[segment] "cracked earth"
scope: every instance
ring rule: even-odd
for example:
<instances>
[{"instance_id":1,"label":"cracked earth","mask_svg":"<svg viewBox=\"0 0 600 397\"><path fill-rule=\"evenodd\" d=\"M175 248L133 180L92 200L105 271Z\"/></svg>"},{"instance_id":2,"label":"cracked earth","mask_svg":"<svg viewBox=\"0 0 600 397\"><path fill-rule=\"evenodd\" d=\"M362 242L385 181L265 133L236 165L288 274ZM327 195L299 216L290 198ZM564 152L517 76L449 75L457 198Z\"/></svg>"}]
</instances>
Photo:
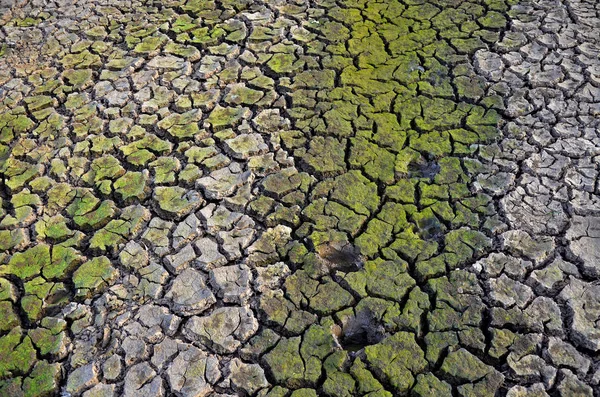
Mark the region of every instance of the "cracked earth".
<instances>
[{"instance_id":1,"label":"cracked earth","mask_svg":"<svg viewBox=\"0 0 600 397\"><path fill-rule=\"evenodd\" d=\"M267 396L271 397L354 396L600 396L600 5L594 0L160 0L0 1L0 264L0 396Z\"/></svg>"}]
</instances>

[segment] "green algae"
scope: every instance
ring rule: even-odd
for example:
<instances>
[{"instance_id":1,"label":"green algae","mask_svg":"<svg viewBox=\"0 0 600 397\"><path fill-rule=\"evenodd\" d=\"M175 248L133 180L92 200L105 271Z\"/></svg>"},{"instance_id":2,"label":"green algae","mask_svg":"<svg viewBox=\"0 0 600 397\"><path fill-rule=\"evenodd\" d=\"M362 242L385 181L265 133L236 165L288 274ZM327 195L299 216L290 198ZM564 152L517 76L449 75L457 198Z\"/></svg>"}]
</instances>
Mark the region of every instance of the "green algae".
<instances>
[{"instance_id":1,"label":"green algae","mask_svg":"<svg viewBox=\"0 0 600 397\"><path fill-rule=\"evenodd\" d=\"M23 382L23 392L25 397L34 397L48 395L56 391L59 384L59 381L62 376L61 367L60 363L49 363L45 360L37 362L30 374Z\"/></svg>"},{"instance_id":2,"label":"green algae","mask_svg":"<svg viewBox=\"0 0 600 397\"><path fill-rule=\"evenodd\" d=\"M13 376L19 374L25 374L32 367L35 362L36 354L30 338L23 335L21 327L17 327L12 329L9 333L0 338L0 350L3 354L4 359L0 363L0 377L3 378Z\"/></svg>"},{"instance_id":3,"label":"green algae","mask_svg":"<svg viewBox=\"0 0 600 397\"><path fill-rule=\"evenodd\" d=\"M77 297L90 297L99 292L115 280L118 275L118 271L111 264L110 260L106 256L101 256L92 259L82 264L73 274L72 280L75 288Z\"/></svg>"},{"instance_id":4,"label":"green algae","mask_svg":"<svg viewBox=\"0 0 600 397\"><path fill-rule=\"evenodd\" d=\"M143 201L149 194L148 180L147 175L142 172L128 171L123 176L116 180L113 186L116 194L122 202L128 205ZM101 205L96 212L100 211L94 218L98 219L99 218L105 220L113 217L113 212L106 201L101 204L106 204L105 208ZM95 226L101 223L99 222Z\"/></svg>"},{"instance_id":5,"label":"green algae","mask_svg":"<svg viewBox=\"0 0 600 397\"><path fill-rule=\"evenodd\" d=\"M44 267L50 264L50 247L45 244L39 244L21 253L19 252L14 254L9 261L7 265L2 265L0 268L0 274L10 274L26 280L40 274Z\"/></svg>"},{"instance_id":6,"label":"green algae","mask_svg":"<svg viewBox=\"0 0 600 397\"><path fill-rule=\"evenodd\" d=\"M370 364L376 374L389 382L396 392L401 393L407 392L411 388L415 382L414 374L424 371L427 366L427 362L424 358L424 354L415 340L413 334L403 332L399 332L387 338L379 344L365 347L366 359Z\"/></svg>"},{"instance_id":7,"label":"green algae","mask_svg":"<svg viewBox=\"0 0 600 397\"><path fill-rule=\"evenodd\" d=\"M279 342L264 358L266 364L270 368L275 381L279 384L286 385L289 387L296 387L302 384L304 377L304 373L305 367L302 359L299 353L301 338L299 337L282 338Z\"/></svg>"},{"instance_id":8,"label":"green algae","mask_svg":"<svg viewBox=\"0 0 600 397\"><path fill-rule=\"evenodd\" d=\"M471 54L493 35L475 32L481 27L500 30L506 24L499 1L487 6L500 12L446 9L444 4L353 2L343 2L343 7L327 3L325 13L306 23L309 30L290 34L311 54L330 53L318 61L328 70L311 70L315 67L281 44L274 55L260 60L274 73L290 75L293 108L288 110L299 130L279 132L282 140L307 173L280 172L263 179L264 192L248 206L251 213L263 219L266 225L303 223L297 235L311 237L307 243L316 246L351 237L362 255L373 258L359 272L337 274L345 283L326 275L317 279L303 244L293 262L303 269L287 279L284 294L268 292L261 296L261 309L271 325L284 331L285 337L263 357L275 381L294 389L295 397L318 395L315 389L329 395L391 396L381 381L395 393L447 393L448 385L431 374L424 374L423 353L410 332L397 333L364 350L363 358L349 359L346 351L336 351L329 328L311 324L321 317L341 312L356 304L355 295L376 297L361 300L356 307L386 307L380 316L389 329L413 332L420 337L422 314L429 309L429 295L415 284L438 277L479 257L491 244L478 229L479 214L486 214L486 199L472 197L462 156L474 153L476 145L493 140L498 116L486 111L485 97L479 105L459 106L456 101L476 102L483 97L481 81L459 76L452 68L460 53ZM151 134L137 135L123 118L108 125L110 134L129 134L126 144L102 136L92 142L92 172L83 179L89 187L126 205L142 202L149 196L149 177L137 171L127 171L108 157L116 148L133 167L151 167L157 184L171 185L179 180L191 186L206 171L224 165L214 147L177 146L190 162L182 171L169 155L174 145ZM90 240L91 252L115 250L133 234L142 221L115 217L118 212L112 200L100 200L91 193L79 197L79 189L63 184L48 196L52 220L59 220L37 233L51 242L60 242L72 236L72 228L95 232ZM251 80L253 88L231 89L225 100L234 107L216 107L207 118L218 140L232 139L230 128L240 124L249 112L237 105L256 105L264 95L260 90L287 83L269 78ZM228 47L221 41L240 42L248 33L223 23L201 28L193 17L184 14L161 28L176 33L178 42L199 44L213 54L224 54ZM30 274L16 266L6 273L29 279L41 273L47 279L62 279L72 273L85 260L75 248L54 245L50 261ZM88 261L72 275L80 300L104 289L116 275L109 261L103 257L93 264L99 273L93 273ZM178 141L193 142L203 135L198 115L162 115L157 129ZM73 87L85 87L96 61L88 43L78 44L77 53L62 59L68 69L63 76ZM157 211L170 216L185 216L194 205L183 193L164 185L151 200ZM44 192L53 185L29 165L12 165L9 181L14 190L29 184L34 191ZM156 27L131 32L124 40L136 52L148 55L162 48L165 38L155 35ZM459 319L453 307L441 305L431 319L432 329L443 328L446 322L461 330L461 340L476 339L464 325L471 313ZM25 390L47 390L56 371L40 361L23 385ZM20 114L11 126L7 121L0 138L10 143L15 135L31 130L35 122ZM428 361L436 364L451 337L445 334L440 340L426 338ZM213 2L189 1L180 7L192 15L212 19ZM163 51L191 59L199 57L197 48L169 42ZM29 110L43 118L49 96L26 100ZM0 246L17 247L26 237L0 230ZM253 30L250 40L274 39L277 27L267 27ZM440 166L432 176L414 173L416 163ZM86 99L70 95L67 109L83 109ZM50 336L46 330L35 347L49 353ZM129 60L111 60L108 65L114 69L128 68ZM334 43L348 41L348 45L321 45L314 38L318 35ZM104 28L87 30L89 38L104 38ZM20 207L35 206L33 197L18 197ZM78 113L82 121L96 112L94 105ZM66 165L56 163L51 170L57 177L65 172ZM224 81L235 78L237 71L231 69L218 76ZM276 386L267 395L287 395L289 390ZM65 207L74 225L57 216ZM157 95L155 103L167 107L171 101ZM389 365L393 361L412 364L414 368ZM187 112L191 100L175 103ZM437 358L429 360L430 351L439 350ZM158 119L143 121L152 127ZM33 283L28 290L38 297Z\"/></svg>"}]
</instances>

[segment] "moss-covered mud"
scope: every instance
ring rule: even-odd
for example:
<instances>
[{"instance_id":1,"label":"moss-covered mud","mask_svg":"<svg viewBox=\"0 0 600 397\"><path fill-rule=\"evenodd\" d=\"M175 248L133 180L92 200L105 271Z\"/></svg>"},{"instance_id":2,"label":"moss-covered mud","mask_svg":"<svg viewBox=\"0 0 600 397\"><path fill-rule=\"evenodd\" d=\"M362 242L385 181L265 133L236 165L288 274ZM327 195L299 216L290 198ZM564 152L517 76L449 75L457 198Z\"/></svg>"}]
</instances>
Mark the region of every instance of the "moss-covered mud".
<instances>
[{"instance_id":1,"label":"moss-covered mud","mask_svg":"<svg viewBox=\"0 0 600 397\"><path fill-rule=\"evenodd\" d=\"M15 9L1 22L0 83L0 396L159 396L461 396L596 395L600 379L596 354L600 348L597 320L598 238L598 141L592 116L598 116L598 43L593 41L593 13L578 2L564 24L582 31L576 38L560 28L561 2L544 1L538 8L512 0L404 0L244 1L167 0L66 3L57 8L33 3ZM586 124L578 136L554 116L562 111Z\"/></svg>"}]
</instances>

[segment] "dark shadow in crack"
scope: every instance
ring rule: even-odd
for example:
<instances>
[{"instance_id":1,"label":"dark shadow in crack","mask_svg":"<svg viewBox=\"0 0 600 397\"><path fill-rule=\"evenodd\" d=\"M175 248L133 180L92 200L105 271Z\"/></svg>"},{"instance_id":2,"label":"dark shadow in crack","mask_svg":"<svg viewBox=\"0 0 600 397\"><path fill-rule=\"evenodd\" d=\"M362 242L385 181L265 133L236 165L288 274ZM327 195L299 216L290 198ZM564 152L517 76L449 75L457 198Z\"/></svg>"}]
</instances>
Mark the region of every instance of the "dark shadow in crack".
<instances>
[{"instance_id":1,"label":"dark shadow in crack","mask_svg":"<svg viewBox=\"0 0 600 397\"><path fill-rule=\"evenodd\" d=\"M387 336L385 329L378 321L375 315L371 310L363 309L356 314L356 316L347 321L343 327L340 342L343 348L348 351L357 352L361 350L366 346L377 344Z\"/></svg>"},{"instance_id":2,"label":"dark shadow in crack","mask_svg":"<svg viewBox=\"0 0 600 397\"><path fill-rule=\"evenodd\" d=\"M316 248L317 253L329 271L340 271L346 273L354 272L360 270L364 265L363 259L360 253L360 249L347 241L345 242L338 242L326 243L319 246Z\"/></svg>"}]
</instances>

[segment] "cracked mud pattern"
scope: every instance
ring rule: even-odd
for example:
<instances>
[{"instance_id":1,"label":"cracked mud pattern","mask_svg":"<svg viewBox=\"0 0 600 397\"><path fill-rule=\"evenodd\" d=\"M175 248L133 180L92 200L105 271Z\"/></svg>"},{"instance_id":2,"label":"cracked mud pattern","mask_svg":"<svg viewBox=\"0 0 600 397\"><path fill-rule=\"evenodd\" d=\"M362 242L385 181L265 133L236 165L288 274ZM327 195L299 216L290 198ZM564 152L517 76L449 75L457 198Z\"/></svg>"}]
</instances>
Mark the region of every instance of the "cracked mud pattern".
<instances>
[{"instance_id":1,"label":"cracked mud pattern","mask_svg":"<svg viewBox=\"0 0 600 397\"><path fill-rule=\"evenodd\" d=\"M108 1L22 1L0 19L0 396L395 396L600 396L600 5L594 0L366 0L280 1L222 0Z\"/></svg>"}]
</instances>

